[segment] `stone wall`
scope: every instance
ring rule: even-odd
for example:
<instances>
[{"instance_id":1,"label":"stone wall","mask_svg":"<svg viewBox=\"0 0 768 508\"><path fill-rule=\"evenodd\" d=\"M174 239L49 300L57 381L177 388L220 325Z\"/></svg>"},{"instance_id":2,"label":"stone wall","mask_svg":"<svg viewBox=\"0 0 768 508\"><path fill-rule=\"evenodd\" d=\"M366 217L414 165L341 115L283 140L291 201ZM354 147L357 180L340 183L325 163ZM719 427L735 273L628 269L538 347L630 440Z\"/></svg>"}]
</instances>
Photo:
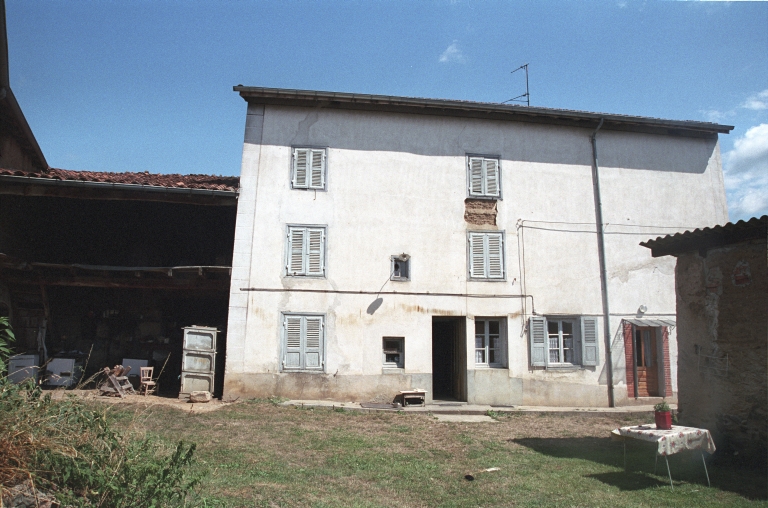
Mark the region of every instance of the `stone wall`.
<instances>
[{"instance_id":1,"label":"stone wall","mask_svg":"<svg viewBox=\"0 0 768 508\"><path fill-rule=\"evenodd\" d=\"M766 456L768 417L768 395L766 375L768 332L768 270L766 240L759 240L708 251L703 259L697 252L679 256L676 269L677 295L679 408L681 424L706 428L713 432L716 444L723 452L752 454L764 461Z\"/></svg>"}]
</instances>

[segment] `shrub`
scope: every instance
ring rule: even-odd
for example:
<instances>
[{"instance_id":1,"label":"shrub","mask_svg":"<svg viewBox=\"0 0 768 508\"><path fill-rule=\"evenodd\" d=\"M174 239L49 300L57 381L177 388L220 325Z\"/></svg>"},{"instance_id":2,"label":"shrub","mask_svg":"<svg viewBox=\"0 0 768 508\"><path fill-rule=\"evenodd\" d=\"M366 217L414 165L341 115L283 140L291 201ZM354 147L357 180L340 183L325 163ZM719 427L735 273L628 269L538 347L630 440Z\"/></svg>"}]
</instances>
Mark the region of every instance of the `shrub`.
<instances>
[{"instance_id":1,"label":"shrub","mask_svg":"<svg viewBox=\"0 0 768 508\"><path fill-rule=\"evenodd\" d=\"M11 384L5 377L0 380L0 484L9 487L29 477L34 478L39 487L56 490L56 497L67 506L142 507L177 506L184 504L200 478L190 473L195 445L180 442L173 447L151 437L118 432L104 408L89 406L75 396L56 402L30 382L20 385Z\"/></svg>"},{"instance_id":2,"label":"shrub","mask_svg":"<svg viewBox=\"0 0 768 508\"><path fill-rule=\"evenodd\" d=\"M0 317L0 377L5 374L7 360L11 353L10 344L15 341L15 337L7 317Z\"/></svg>"}]
</instances>

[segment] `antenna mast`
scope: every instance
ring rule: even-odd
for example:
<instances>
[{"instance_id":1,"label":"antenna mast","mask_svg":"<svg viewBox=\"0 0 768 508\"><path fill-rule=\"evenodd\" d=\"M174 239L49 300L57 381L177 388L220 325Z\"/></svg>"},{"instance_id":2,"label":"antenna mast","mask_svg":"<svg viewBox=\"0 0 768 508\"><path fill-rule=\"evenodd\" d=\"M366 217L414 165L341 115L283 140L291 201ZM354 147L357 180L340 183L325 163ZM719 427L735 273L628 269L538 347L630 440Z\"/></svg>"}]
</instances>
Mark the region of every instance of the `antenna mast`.
<instances>
[{"instance_id":1,"label":"antenna mast","mask_svg":"<svg viewBox=\"0 0 768 508\"><path fill-rule=\"evenodd\" d=\"M528 79L528 63L527 63L510 72L513 74L519 70L524 69L526 78L526 92L513 98L506 101L502 102L502 104L510 102L525 102L526 106L530 106L529 82Z\"/></svg>"}]
</instances>

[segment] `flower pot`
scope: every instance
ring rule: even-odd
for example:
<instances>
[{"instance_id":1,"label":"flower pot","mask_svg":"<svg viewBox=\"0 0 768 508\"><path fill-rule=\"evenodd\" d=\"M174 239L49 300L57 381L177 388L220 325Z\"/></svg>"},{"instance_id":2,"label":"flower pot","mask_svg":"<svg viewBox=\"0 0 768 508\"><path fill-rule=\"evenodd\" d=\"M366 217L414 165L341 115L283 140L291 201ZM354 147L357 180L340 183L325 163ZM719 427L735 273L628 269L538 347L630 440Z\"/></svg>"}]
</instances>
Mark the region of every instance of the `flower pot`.
<instances>
[{"instance_id":1,"label":"flower pot","mask_svg":"<svg viewBox=\"0 0 768 508\"><path fill-rule=\"evenodd\" d=\"M671 429L672 423L672 418L671 411L655 411L655 421L657 429L663 430L667 430Z\"/></svg>"}]
</instances>

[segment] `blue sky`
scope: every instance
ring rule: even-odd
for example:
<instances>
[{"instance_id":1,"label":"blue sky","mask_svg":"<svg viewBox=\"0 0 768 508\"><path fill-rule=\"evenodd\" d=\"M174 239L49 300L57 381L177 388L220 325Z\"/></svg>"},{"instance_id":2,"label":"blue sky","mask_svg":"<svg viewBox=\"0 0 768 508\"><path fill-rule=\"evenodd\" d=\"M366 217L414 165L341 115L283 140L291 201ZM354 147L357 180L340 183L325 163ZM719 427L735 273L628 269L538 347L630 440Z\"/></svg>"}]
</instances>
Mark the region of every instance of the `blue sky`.
<instances>
[{"instance_id":1,"label":"blue sky","mask_svg":"<svg viewBox=\"0 0 768 508\"><path fill-rule=\"evenodd\" d=\"M731 220L768 213L768 2L518 2L434 1L430 2L360 1L77 1L6 0L11 85L51 166L74 170L178 173L239 174L246 103L232 90L233 84L501 102L524 92L524 74L509 71L529 62L531 105L686 120L707 120L736 126L732 134L720 136Z\"/></svg>"}]
</instances>

